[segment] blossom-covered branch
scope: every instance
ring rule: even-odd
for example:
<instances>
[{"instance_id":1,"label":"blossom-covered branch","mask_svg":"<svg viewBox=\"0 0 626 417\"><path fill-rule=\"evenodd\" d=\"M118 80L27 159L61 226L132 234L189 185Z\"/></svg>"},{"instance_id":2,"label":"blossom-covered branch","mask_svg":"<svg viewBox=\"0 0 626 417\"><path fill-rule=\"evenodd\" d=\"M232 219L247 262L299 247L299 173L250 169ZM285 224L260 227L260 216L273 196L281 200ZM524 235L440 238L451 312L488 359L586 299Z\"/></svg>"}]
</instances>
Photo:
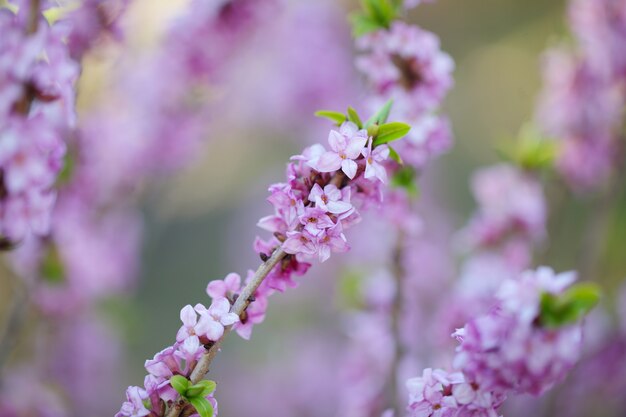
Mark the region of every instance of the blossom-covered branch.
<instances>
[{"instance_id":1,"label":"blossom-covered branch","mask_svg":"<svg viewBox=\"0 0 626 417\"><path fill-rule=\"evenodd\" d=\"M287 182L273 184L269 189L271 194L268 200L274 207L274 214L260 219L258 226L274 234L267 242L257 238L253 247L264 262L256 272L249 271L244 287L238 274L229 274L224 280L210 282L206 292L214 299L208 309L203 304L189 305L181 310L182 326L178 332L175 344L158 353L154 359L146 362L147 376L143 388L131 387L127 390L127 401L117 416L177 416L187 408L194 409L203 417L214 414L217 404L213 396L214 385L207 386L202 380L218 350L222 339L232 329L246 339L250 338L253 325L263 321L270 294L294 286L293 276L305 274L313 261L325 262L333 252L344 252L350 249L343 231L361 220L360 210L379 205L382 200L382 186L387 178L386 169L383 164L389 155L388 143L404 137L410 128L407 124L386 122L392 104L388 103L364 124L354 109L350 108L347 115L336 112L320 112L319 115L329 118L339 125L338 130L332 130L328 137L329 150L321 144L315 144L294 157L287 167ZM148 407L143 403L149 399Z\"/></svg>"}]
</instances>

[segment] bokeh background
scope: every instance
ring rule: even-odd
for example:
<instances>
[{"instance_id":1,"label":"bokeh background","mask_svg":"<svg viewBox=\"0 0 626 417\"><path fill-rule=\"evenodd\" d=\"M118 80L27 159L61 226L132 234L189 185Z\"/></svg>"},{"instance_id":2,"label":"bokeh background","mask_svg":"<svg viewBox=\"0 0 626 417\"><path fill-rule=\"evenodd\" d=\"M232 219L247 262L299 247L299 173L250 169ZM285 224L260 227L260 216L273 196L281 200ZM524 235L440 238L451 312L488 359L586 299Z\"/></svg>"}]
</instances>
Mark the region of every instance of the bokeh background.
<instances>
[{"instance_id":1,"label":"bokeh background","mask_svg":"<svg viewBox=\"0 0 626 417\"><path fill-rule=\"evenodd\" d=\"M331 0L292 0L286 12L251 41L219 90L219 116L211 120L210 134L195 161L174 176L150 185L142 194L141 209L144 216L144 235L139 282L135 290L102 303L99 309L121 339L123 353L119 376L106 396L120 399L110 405L110 416L118 409L126 386L143 382L145 360L173 340L182 305L208 301L204 292L207 282L233 271L242 274L259 263L250 246L256 234L256 220L270 209L264 202L267 185L282 178L285 160L308 143L324 140L326 126L311 114L317 107L341 110L350 103L359 109L359 77L352 67L352 43L346 14L357 7L356 2ZM451 229L460 229L475 208L467 181L475 169L500 160L496 149L515 137L521 127L533 118L537 94L541 85L541 54L548 47L567 38L564 0L439 0L410 11L410 20L441 36L442 48L456 60L455 85L443 107L453 123L455 148L429 168L427 198L439 205ZM342 301L336 290L343 258L337 255L329 265L315 266L296 289L273 298L267 320L256 329L251 342L229 337L210 375L219 382L220 415L311 416L333 411L333 382L344 341L340 317ZM109 86L131 57L156 49L170 21L186 7L186 1L135 0L122 21L127 39L88 56L79 90L79 112L86 112L109 94ZM577 269L589 243L580 237L598 207L593 197L567 198L568 203L551 213L549 247L543 255L556 270ZM626 230L617 215L606 239L614 239L601 270L609 301L626 269L620 237ZM3 273L0 283L0 304L5 311L14 295L10 278ZM285 408L267 405L282 392ZM316 409L297 406L313 399ZM305 351L307 361L297 360ZM616 213L624 213L622 201Z\"/></svg>"}]
</instances>

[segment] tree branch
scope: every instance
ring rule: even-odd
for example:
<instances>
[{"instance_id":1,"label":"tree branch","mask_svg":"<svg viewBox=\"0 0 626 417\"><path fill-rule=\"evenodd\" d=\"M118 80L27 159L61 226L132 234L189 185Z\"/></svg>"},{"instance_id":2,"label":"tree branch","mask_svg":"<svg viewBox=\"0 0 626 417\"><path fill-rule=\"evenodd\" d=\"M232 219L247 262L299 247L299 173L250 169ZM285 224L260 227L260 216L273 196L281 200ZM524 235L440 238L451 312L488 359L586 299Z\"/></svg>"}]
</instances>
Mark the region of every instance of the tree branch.
<instances>
[{"instance_id":1,"label":"tree branch","mask_svg":"<svg viewBox=\"0 0 626 417\"><path fill-rule=\"evenodd\" d=\"M271 257L258 268L253 277L242 290L230 311L241 317L250 303L250 299L266 277L272 270L287 254L280 248L275 249ZM222 337L216 341L198 362L190 376L191 383L195 384L204 378L209 371L210 365L220 349L221 344L225 337L230 333L232 326L226 326ZM168 410L167 417L178 417L185 406L188 402L183 398L181 398Z\"/></svg>"}]
</instances>

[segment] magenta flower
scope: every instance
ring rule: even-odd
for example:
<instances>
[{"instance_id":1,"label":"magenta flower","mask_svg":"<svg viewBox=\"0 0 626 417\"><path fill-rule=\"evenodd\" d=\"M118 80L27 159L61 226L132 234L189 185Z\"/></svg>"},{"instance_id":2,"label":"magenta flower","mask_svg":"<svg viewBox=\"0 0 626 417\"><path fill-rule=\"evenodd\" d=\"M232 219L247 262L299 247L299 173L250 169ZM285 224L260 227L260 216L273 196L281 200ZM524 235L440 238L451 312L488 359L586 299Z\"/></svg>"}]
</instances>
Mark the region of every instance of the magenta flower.
<instances>
[{"instance_id":1,"label":"magenta flower","mask_svg":"<svg viewBox=\"0 0 626 417\"><path fill-rule=\"evenodd\" d=\"M351 180L355 177L358 167L355 160L360 156L361 152L367 141L367 132L364 130L358 130L357 126L351 122L346 122L341 126L339 131L332 130L329 135L328 140L331 150L326 152L320 156L313 167L321 172L333 172L341 169ZM309 161L310 165L313 162Z\"/></svg>"},{"instance_id":2,"label":"magenta flower","mask_svg":"<svg viewBox=\"0 0 626 417\"><path fill-rule=\"evenodd\" d=\"M364 178L368 179L373 178L378 178L381 182L386 183L387 179L387 171L382 163L388 159L390 151L387 145L381 145L372 150L372 141L370 138L367 148L362 149L362 154L366 162L366 167L364 175Z\"/></svg>"},{"instance_id":3,"label":"magenta flower","mask_svg":"<svg viewBox=\"0 0 626 417\"><path fill-rule=\"evenodd\" d=\"M326 185L323 189L319 184L314 184L308 197L309 201L314 202L317 207L334 214L343 214L353 210L353 206L349 203L349 193L347 199L345 199L343 194L335 185L331 184Z\"/></svg>"}]
</instances>

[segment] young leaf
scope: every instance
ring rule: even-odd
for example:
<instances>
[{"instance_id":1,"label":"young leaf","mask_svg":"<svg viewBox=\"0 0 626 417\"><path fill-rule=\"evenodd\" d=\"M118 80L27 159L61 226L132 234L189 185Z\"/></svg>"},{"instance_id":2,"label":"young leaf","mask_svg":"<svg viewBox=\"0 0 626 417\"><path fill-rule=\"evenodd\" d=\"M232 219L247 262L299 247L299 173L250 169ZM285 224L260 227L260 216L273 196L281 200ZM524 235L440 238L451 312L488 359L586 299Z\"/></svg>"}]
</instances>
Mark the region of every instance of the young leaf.
<instances>
[{"instance_id":1,"label":"young leaf","mask_svg":"<svg viewBox=\"0 0 626 417\"><path fill-rule=\"evenodd\" d=\"M378 134L374 141L374 146L391 142L399 139L405 136L409 132L411 128L409 124L398 122L392 122L381 125L379 128Z\"/></svg>"},{"instance_id":2,"label":"young leaf","mask_svg":"<svg viewBox=\"0 0 626 417\"><path fill-rule=\"evenodd\" d=\"M398 188L404 188L409 196L416 199L419 195L419 190L418 186L416 182L416 173L414 169L410 166L404 166L397 171L394 175L391 180L391 186Z\"/></svg>"},{"instance_id":3,"label":"young leaf","mask_svg":"<svg viewBox=\"0 0 626 417\"><path fill-rule=\"evenodd\" d=\"M187 398L198 397L205 397L215 391L216 387L216 382L207 380L203 380L198 383L188 388L186 394Z\"/></svg>"},{"instance_id":4,"label":"young leaf","mask_svg":"<svg viewBox=\"0 0 626 417\"><path fill-rule=\"evenodd\" d=\"M170 385L182 396L186 396L187 390L189 386L190 382L188 379L180 375L175 375L170 378Z\"/></svg>"},{"instance_id":5,"label":"young leaf","mask_svg":"<svg viewBox=\"0 0 626 417\"><path fill-rule=\"evenodd\" d=\"M403 162L400 156L395 149L388 145L389 153L390 158L396 162L401 165L403 165Z\"/></svg>"},{"instance_id":6,"label":"young leaf","mask_svg":"<svg viewBox=\"0 0 626 417\"><path fill-rule=\"evenodd\" d=\"M396 13L395 9L391 3L387 0L365 0L362 2L364 8L366 12L372 20L376 21L381 27L388 28Z\"/></svg>"},{"instance_id":7,"label":"young leaf","mask_svg":"<svg viewBox=\"0 0 626 417\"><path fill-rule=\"evenodd\" d=\"M374 124L378 124L381 125L387 122L391 108L393 104L393 100L389 100L371 117L367 121L364 126L366 128Z\"/></svg>"},{"instance_id":8,"label":"young leaf","mask_svg":"<svg viewBox=\"0 0 626 417\"><path fill-rule=\"evenodd\" d=\"M357 38L367 34L378 30L382 28L380 24L370 17L359 13L354 14L350 15L350 20L352 25L353 33L353 37Z\"/></svg>"},{"instance_id":9,"label":"young leaf","mask_svg":"<svg viewBox=\"0 0 626 417\"><path fill-rule=\"evenodd\" d=\"M356 111L353 107L348 107L348 117L349 121L350 121L357 125L357 126L360 130L363 126L362 122Z\"/></svg>"},{"instance_id":10,"label":"young leaf","mask_svg":"<svg viewBox=\"0 0 626 417\"><path fill-rule=\"evenodd\" d=\"M208 400L203 397L194 397L189 399L189 401L194 407L198 413L202 417L213 417L214 411L212 404Z\"/></svg>"},{"instance_id":11,"label":"young leaf","mask_svg":"<svg viewBox=\"0 0 626 417\"><path fill-rule=\"evenodd\" d=\"M40 273L43 280L50 284L63 284L66 280L66 273L65 266L56 245L50 244L41 264L40 269Z\"/></svg>"},{"instance_id":12,"label":"young leaf","mask_svg":"<svg viewBox=\"0 0 626 417\"><path fill-rule=\"evenodd\" d=\"M315 111L315 116L325 118L330 120L334 122L338 125L340 125L347 120L346 116L342 113L334 111L321 110L316 112Z\"/></svg>"},{"instance_id":13,"label":"young leaf","mask_svg":"<svg viewBox=\"0 0 626 417\"><path fill-rule=\"evenodd\" d=\"M575 323L587 314L597 303L600 297L600 290L596 285L589 283L581 283L572 287L562 294L558 295L547 293L542 294L540 302L540 322L543 326L554 328Z\"/></svg>"}]
</instances>

